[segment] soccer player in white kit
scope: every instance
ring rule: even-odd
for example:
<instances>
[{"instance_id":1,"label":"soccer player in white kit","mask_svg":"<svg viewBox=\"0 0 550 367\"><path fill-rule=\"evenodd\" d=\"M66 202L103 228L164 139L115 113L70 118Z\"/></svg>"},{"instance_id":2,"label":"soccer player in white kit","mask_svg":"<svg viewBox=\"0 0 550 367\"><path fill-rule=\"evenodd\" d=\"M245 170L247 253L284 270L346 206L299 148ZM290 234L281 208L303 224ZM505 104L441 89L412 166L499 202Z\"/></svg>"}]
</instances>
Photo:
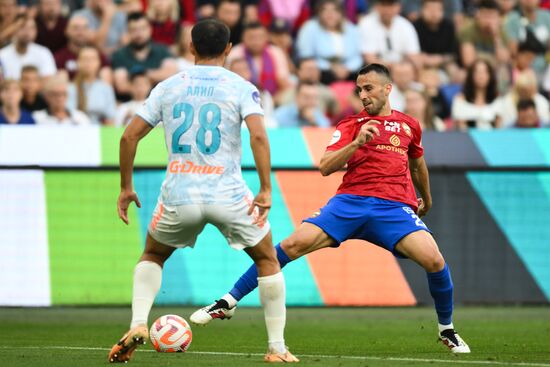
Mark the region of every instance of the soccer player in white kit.
<instances>
[{"instance_id":1,"label":"soccer player in white kit","mask_svg":"<svg viewBox=\"0 0 550 367\"><path fill-rule=\"evenodd\" d=\"M269 144L263 123L263 115L258 90L249 82L222 67L231 48L228 28L218 20L209 19L197 23L192 30L191 50L195 56L195 66L173 76L157 85L124 132L120 144L121 192L117 204L119 217L128 225L127 210L132 201L141 206L132 184L133 164L138 142L162 120L169 154L169 162L156 209L149 225L145 249L135 269L132 304L132 318L130 329L113 347L108 358L110 362L127 362L139 345L144 344L148 337L147 319L155 297L161 286L162 266L176 248L194 246L197 237L209 222L223 233L232 249L243 249L258 266L260 297L264 312L268 336L268 351L263 360L270 362L299 362L285 347L284 330L286 319L285 296L285 284L272 242L270 227L267 217L271 204L270 159ZM260 181L260 192L254 197L241 176L241 126L243 118L250 132L250 141Z\"/></svg>"}]
</instances>

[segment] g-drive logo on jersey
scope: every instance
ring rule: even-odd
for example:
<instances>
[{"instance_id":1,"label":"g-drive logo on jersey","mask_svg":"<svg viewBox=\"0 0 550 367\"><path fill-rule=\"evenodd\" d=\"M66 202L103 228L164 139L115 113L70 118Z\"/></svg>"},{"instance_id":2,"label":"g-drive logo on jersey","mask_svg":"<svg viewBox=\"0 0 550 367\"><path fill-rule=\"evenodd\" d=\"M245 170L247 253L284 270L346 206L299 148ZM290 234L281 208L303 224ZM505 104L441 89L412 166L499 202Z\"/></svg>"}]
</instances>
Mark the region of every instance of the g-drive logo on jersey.
<instances>
[{"instance_id":1,"label":"g-drive logo on jersey","mask_svg":"<svg viewBox=\"0 0 550 367\"><path fill-rule=\"evenodd\" d=\"M188 160L184 162L178 160L174 160L176 161L171 161L168 167L168 172L175 174L188 174L211 175L209 174L219 175L223 174L224 170L224 166L197 165L192 162Z\"/></svg>"}]
</instances>

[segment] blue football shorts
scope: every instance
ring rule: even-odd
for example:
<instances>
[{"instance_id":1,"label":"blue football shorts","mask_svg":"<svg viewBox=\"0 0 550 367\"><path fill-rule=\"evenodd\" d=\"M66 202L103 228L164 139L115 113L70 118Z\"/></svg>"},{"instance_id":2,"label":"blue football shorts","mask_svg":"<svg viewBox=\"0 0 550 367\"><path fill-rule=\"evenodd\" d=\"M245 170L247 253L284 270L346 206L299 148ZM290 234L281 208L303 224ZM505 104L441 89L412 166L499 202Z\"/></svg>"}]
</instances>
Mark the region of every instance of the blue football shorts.
<instances>
[{"instance_id":1,"label":"blue football shorts","mask_svg":"<svg viewBox=\"0 0 550 367\"><path fill-rule=\"evenodd\" d=\"M395 251L395 247L400 240L410 233L420 230L431 232L410 206L399 202L373 197L369 197L346 194L338 194L332 198L320 211L304 221L315 225L319 227L336 241L335 248L347 239L358 239L365 240L384 248L397 256L403 257Z\"/></svg>"}]
</instances>

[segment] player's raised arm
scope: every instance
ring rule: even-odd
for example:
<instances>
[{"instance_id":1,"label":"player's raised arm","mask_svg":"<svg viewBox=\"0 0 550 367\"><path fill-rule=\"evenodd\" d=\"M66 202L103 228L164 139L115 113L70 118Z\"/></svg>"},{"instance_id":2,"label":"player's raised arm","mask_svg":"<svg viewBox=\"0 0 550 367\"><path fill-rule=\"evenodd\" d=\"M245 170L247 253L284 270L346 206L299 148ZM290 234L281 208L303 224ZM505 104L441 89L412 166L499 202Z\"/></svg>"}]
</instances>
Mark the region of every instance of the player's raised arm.
<instances>
[{"instance_id":1,"label":"player's raised arm","mask_svg":"<svg viewBox=\"0 0 550 367\"><path fill-rule=\"evenodd\" d=\"M420 158L409 159L409 169L411 173L411 177L414 185L420 194L419 204L417 214L420 216L424 216L430 209L432 205L432 201L430 189L429 179L429 175L427 167L425 160L423 156L419 157Z\"/></svg>"},{"instance_id":2,"label":"player's raised arm","mask_svg":"<svg viewBox=\"0 0 550 367\"><path fill-rule=\"evenodd\" d=\"M345 146L338 150L332 151L326 151L320 161L319 170L323 176L327 176L343 168L354 153L359 148L367 142L374 139L375 135L380 136L380 132L376 126L380 124L380 122L375 120L370 120L361 126L361 128L355 139Z\"/></svg>"},{"instance_id":3,"label":"player's raised arm","mask_svg":"<svg viewBox=\"0 0 550 367\"><path fill-rule=\"evenodd\" d=\"M138 207L142 207L133 188L132 176L135 156L139 141L151 131L153 127L140 117L136 115L132 120L125 130L120 141L120 150L119 154L121 181L121 191L117 202L118 216L127 224L129 223L127 213L129 205L133 200Z\"/></svg>"},{"instance_id":4,"label":"player's raised arm","mask_svg":"<svg viewBox=\"0 0 550 367\"><path fill-rule=\"evenodd\" d=\"M260 191L256 196L248 214L252 214L254 207L258 207L259 211L259 216L254 223L262 225L266 220L271 204L271 180L270 176L271 170L269 141L267 135L263 122L263 117L258 114L253 114L246 117L245 120L250 133L250 144L253 154L260 182Z\"/></svg>"}]
</instances>

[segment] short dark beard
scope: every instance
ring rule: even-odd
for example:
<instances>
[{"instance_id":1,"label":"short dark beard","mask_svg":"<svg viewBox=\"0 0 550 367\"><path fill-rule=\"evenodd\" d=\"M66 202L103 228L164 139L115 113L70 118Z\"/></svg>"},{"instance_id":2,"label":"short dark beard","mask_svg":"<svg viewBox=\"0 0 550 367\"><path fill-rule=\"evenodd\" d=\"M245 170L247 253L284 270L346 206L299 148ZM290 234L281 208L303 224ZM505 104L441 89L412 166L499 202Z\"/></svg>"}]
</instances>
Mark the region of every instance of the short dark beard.
<instances>
[{"instance_id":1,"label":"short dark beard","mask_svg":"<svg viewBox=\"0 0 550 367\"><path fill-rule=\"evenodd\" d=\"M131 49L137 52L142 51L150 45L150 41L147 41L141 44L131 43L130 42L129 46Z\"/></svg>"}]
</instances>

